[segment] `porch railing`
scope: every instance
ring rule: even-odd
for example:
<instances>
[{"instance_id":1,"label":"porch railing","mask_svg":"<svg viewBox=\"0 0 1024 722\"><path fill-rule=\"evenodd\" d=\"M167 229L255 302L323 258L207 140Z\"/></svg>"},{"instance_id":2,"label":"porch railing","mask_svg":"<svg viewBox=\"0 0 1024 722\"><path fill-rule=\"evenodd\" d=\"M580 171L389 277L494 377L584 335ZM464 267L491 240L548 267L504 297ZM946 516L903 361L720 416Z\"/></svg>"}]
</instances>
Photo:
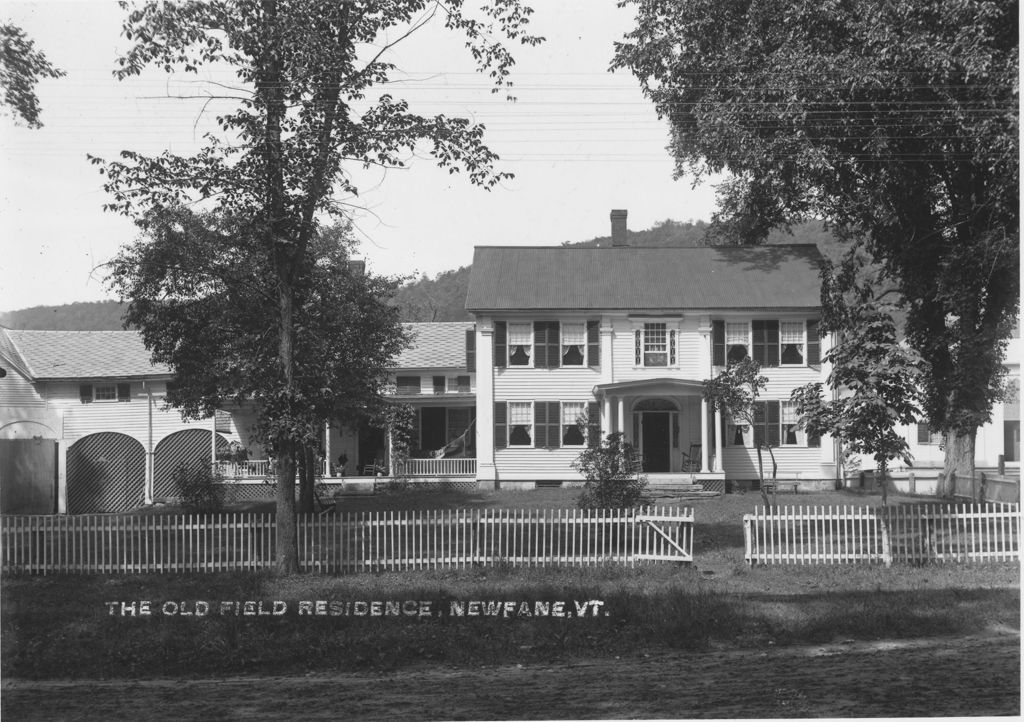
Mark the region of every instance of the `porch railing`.
<instances>
[{"instance_id":1,"label":"porch railing","mask_svg":"<svg viewBox=\"0 0 1024 722\"><path fill-rule=\"evenodd\" d=\"M264 460L252 460L237 462L218 461L215 465L217 471L226 479L246 479L263 478L267 476L270 471L270 460L262 459Z\"/></svg>"},{"instance_id":2,"label":"porch railing","mask_svg":"<svg viewBox=\"0 0 1024 722\"><path fill-rule=\"evenodd\" d=\"M476 476L476 458L449 458L431 459L409 459L405 461L396 470L410 477L441 477L464 476Z\"/></svg>"}]
</instances>

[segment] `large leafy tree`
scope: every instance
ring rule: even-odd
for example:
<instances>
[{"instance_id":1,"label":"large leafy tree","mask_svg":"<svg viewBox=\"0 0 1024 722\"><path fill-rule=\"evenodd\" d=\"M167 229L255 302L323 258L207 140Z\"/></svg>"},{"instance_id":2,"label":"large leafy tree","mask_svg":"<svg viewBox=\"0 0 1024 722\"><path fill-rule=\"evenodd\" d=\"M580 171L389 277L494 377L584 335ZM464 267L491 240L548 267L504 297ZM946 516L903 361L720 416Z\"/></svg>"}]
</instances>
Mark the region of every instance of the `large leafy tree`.
<instances>
[{"instance_id":1,"label":"large leafy tree","mask_svg":"<svg viewBox=\"0 0 1024 722\"><path fill-rule=\"evenodd\" d=\"M1014 0L849 0L638 0L637 27L617 46L614 66L631 69L672 129L670 147L678 175L726 172L729 179L720 186L716 230L726 241L756 243L772 228L815 216L863 235L869 252L894 282L905 303L907 340L929 362L923 406L932 426L945 432L946 472L973 473L975 436L1000 392L1003 353L1019 304L1018 5Z\"/></svg>"},{"instance_id":2,"label":"large leafy tree","mask_svg":"<svg viewBox=\"0 0 1024 722\"><path fill-rule=\"evenodd\" d=\"M353 243L348 227L336 225L315 232L294 289L296 334L295 339L294 385L288 394L282 393L277 373L278 359L272 326L267 326L277 307L276 279L259 239L260 224L179 207L151 212L144 237L121 251L111 266L110 283L126 302L124 322L139 328L155 361L169 365L175 374L166 399L187 418L202 419L219 409L252 404L256 411L256 435L277 458L279 438L292 439L300 452L299 465L309 467L327 420L352 426L386 417L389 409L384 397L389 369L408 340L396 306L390 302L401 279L372 275L349 263ZM303 483L299 502L312 506L312 485Z\"/></svg>"},{"instance_id":3,"label":"large leafy tree","mask_svg":"<svg viewBox=\"0 0 1024 722\"><path fill-rule=\"evenodd\" d=\"M39 118L41 111L35 88L41 78L62 78L66 74L51 64L44 53L36 48L34 43L19 26L9 23L0 23L0 105L6 106L14 114L15 118L34 128L40 128L42 124Z\"/></svg>"},{"instance_id":4,"label":"large leafy tree","mask_svg":"<svg viewBox=\"0 0 1024 722\"><path fill-rule=\"evenodd\" d=\"M886 468L894 458L911 463L908 442L899 430L900 426L913 423L918 417L922 360L916 352L899 341L896 320L899 314L895 298L877 269L872 267L854 246L836 270L828 261L822 271L822 316L820 326L823 333L834 332L838 341L826 352L823 360L831 366L828 385L833 393L826 399L822 383L812 383L794 390L792 394L802 425L810 436L832 435L853 452L869 454L874 458L882 480L883 505L887 502Z\"/></svg>"},{"instance_id":5,"label":"large leafy tree","mask_svg":"<svg viewBox=\"0 0 1024 722\"><path fill-rule=\"evenodd\" d=\"M275 355L272 443L277 455L277 567L286 573L297 569L294 505L295 456L303 438L299 430L308 399L299 382L302 336L313 331L299 326L295 297L310 266L310 248L320 215L341 212L334 193L357 193L345 163L401 167L414 149L429 152L441 166L466 173L471 183L490 188L505 176L494 168L497 158L483 142L483 128L463 118L418 116L405 101L388 92L372 97L370 91L389 82L396 67L388 60L391 48L426 27L439 24L460 37L480 70L489 74L498 90L506 88L513 58L502 40L536 43L541 40L525 33L531 11L516 0L492 0L475 16L465 10L463 0L374 2L370 0L198 0L180 3L149 2L130 8L122 32L132 43L115 74L123 78L141 73L146 66L192 72L203 66L233 67L238 83L224 95L236 99L234 109L217 117L222 132L206 136L206 147L190 158L167 153L152 158L125 150L120 161L101 163L112 198L108 208L131 216L146 231L153 221L152 210L200 201L227 218L243 219L272 276L276 303L266 316L265 351Z\"/></svg>"}]
</instances>

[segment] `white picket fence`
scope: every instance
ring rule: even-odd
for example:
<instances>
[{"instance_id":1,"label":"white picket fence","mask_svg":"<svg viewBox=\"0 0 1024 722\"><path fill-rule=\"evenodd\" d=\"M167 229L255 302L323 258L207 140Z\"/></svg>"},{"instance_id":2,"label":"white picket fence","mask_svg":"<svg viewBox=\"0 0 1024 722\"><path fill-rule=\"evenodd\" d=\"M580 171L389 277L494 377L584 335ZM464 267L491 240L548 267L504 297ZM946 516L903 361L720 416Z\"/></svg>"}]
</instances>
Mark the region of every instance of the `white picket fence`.
<instances>
[{"instance_id":1,"label":"white picket fence","mask_svg":"<svg viewBox=\"0 0 1024 722\"><path fill-rule=\"evenodd\" d=\"M902 505L886 507L858 507L850 506L757 508L754 513L744 515L745 559L750 564L792 564L893 563L1014 561L1019 559L1019 535L1020 513L1018 504L947 504L943 505Z\"/></svg>"},{"instance_id":2,"label":"white picket fence","mask_svg":"<svg viewBox=\"0 0 1024 722\"><path fill-rule=\"evenodd\" d=\"M296 521L300 570L331 573L459 567L476 565L583 566L614 563L631 565L651 561L692 562L693 509L655 507L636 510L460 510L346 513L299 516ZM3 573L122 573L211 572L268 569L275 564L276 521L273 514L220 514L216 515L137 515L7 516L0 518Z\"/></svg>"}]
</instances>

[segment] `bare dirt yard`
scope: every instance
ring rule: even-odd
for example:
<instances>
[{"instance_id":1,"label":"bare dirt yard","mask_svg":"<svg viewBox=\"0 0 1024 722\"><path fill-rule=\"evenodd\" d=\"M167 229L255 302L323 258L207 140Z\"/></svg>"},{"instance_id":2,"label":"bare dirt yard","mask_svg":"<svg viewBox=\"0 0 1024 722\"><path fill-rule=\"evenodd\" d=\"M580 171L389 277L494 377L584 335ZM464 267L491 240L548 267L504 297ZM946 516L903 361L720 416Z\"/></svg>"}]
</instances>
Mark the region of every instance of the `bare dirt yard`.
<instances>
[{"instance_id":1,"label":"bare dirt yard","mask_svg":"<svg viewBox=\"0 0 1024 722\"><path fill-rule=\"evenodd\" d=\"M43 681L7 680L3 683L2 712L12 720L93 719L497 719L834 717L1017 716L1020 712L1020 642L1018 630L1004 628L966 637L856 642L850 640L761 651L717 651L644 655L547 665L515 665L475 668L419 667L394 673L311 674L299 676L184 679Z\"/></svg>"}]
</instances>

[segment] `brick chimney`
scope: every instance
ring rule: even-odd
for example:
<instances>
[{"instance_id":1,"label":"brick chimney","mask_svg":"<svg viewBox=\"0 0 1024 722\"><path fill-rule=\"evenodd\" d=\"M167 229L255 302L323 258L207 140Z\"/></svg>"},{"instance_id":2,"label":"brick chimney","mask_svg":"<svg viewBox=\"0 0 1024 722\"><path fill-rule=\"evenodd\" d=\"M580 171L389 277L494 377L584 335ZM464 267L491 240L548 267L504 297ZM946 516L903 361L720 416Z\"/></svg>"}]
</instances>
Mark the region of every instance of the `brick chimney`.
<instances>
[{"instance_id":1,"label":"brick chimney","mask_svg":"<svg viewBox=\"0 0 1024 722\"><path fill-rule=\"evenodd\" d=\"M611 227L612 247L623 247L628 245L627 238L627 210L621 209L611 210L610 216L611 222Z\"/></svg>"}]
</instances>

